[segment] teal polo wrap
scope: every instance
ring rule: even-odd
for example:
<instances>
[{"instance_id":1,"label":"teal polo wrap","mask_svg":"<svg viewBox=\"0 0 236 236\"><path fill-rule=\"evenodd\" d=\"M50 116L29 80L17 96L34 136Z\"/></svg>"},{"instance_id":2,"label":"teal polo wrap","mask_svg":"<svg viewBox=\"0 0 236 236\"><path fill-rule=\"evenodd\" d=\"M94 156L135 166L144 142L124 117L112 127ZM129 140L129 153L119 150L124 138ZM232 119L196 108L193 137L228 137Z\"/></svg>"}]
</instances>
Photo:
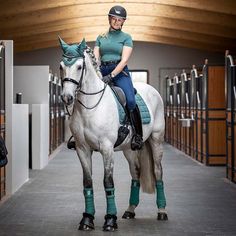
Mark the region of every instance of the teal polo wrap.
<instances>
[{"instance_id":1,"label":"teal polo wrap","mask_svg":"<svg viewBox=\"0 0 236 236\"><path fill-rule=\"evenodd\" d=\"M131 190L130 194L129 205L133 205L137 206L139 203L139 197L140 185L140 181L138 180L132 180L131 183Z\"/></svg>"},{"instance_id":2,"label":"teal polo wrap","mask_svg":"<svg viewBox=\"0 0 236 236\"><path fill-rule=\"evenodd\" d=\"M85 212L89 214L94 215L95 213L94 200L93 189L91 188L84 188L84 191L83 191L85 199Z\"/></svg>"},{"instance_id":3,"label":"teal polo wrap","mask_svg":"<svg viewBox=\"0 0 236 236\"><path fill-rule=\"evenodd\" d=\"M165 208L166 206L166 200L164 192L164 185L162 180L160 180L156 182L156 203L159 209L161 208Z\"/></svg>"},{"instance_id":4,"label":"teal polo wrap","mask_svg":"<svg viewBox=\"0 0 236 236\"><path fill-rule=\"evenodd\" d=\"M107 206L107 214L114 215L118 214L117 213L117 211L115 201L115 193L114 195L115 188L106 188L105 190L106 194Z\"/></svg>"}]
</instances>

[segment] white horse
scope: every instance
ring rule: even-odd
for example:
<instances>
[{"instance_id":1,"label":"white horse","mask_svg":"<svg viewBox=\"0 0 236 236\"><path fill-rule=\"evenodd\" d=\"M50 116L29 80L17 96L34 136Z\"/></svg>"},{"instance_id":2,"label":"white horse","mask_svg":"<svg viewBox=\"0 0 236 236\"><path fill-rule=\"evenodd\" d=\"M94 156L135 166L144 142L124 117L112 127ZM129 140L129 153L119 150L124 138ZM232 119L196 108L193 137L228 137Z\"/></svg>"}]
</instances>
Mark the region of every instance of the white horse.
<instances>
[{"instance_id":1,"label":"white horse","mask_svg":"<svg viewBox=\"0 0 236 236\"><path fill-rule=\"evenodd\" d=\"M143 191L149 193L154 193L156 189L156 202L158 209L158 220L167 220L167 214L165 210L166 203L162 178L162 168L161 163L163 152L162 145L164 137L164 131L165 127L163 103L162 99L158 92L151 86L143 83L138 83L134 86L145 102L150 112L151 120L149 124L143 125L143 133L144 147L139 151L132 151L130 145L132 134L131 128L130 133L123 143L114 149L114 145L116 142L120 125L117 104L112 89L101 80L101 75L92 50L87 46L84 39L80 44L67 45L60 37L59 40L64 54L60 66L63 88L61 97L66 106L73 105L73 113L70 120L70 128L75 140L77 153L81 163L83 171L83 179L85 203L85 211L79 227L80 230L90 230L95 228L93 223L95 211L94 202L92 176L92 155L93 151L97 151L101 153L103 157L104 167L104 186L106 194L107 204L107 210L103 227L103 231L114 231L117 227L116 216L117 212L115 202L113 175L113 168L114 164L113 155L114 151L122 150L128 162L132 179L131 186L129 205L123 216L126 219L135 217L135 209L139 202L139 189L141 185Z\"/></svg>"}]
</instances>

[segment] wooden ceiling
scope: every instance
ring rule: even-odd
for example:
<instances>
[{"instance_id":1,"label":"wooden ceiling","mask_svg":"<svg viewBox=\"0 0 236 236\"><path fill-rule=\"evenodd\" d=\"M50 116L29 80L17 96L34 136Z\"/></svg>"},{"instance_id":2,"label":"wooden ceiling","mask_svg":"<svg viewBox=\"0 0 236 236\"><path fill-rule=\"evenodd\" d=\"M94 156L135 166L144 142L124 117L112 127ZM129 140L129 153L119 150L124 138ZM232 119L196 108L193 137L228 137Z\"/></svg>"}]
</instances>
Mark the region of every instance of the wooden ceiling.
<instances>
[{"instance_id":1,"label":"wooden ceiling","mask_svg":"<svg viewBox=\"0 0 236 236\"><path fill-rule=\"evenodd\" d=\"M108 28L107 14L110 8L115 5L123 5L127 10L128 14L128 18L124 25L123 30L131 34L135 41L150 42L174 45L211 51L223 52L227 49L236 52L236 0L130 0L126 1L122 0L118 1L104 0L28 0L0 0L0 39L9 39L14 40L15 52L27 51L44 48L55 47L59 45L57 36L60 35L66 42L71 43L80 42L84 36L87 42L94 41L98 34L105 32Z\"/></svg>"}]
</instances>

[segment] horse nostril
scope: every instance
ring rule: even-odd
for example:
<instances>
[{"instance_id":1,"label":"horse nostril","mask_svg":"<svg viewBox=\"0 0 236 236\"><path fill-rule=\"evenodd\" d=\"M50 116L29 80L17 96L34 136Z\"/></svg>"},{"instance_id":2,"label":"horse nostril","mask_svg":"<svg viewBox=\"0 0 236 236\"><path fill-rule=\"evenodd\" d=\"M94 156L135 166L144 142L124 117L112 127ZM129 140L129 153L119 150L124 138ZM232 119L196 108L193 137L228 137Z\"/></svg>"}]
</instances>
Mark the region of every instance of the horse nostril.
<instances>
[{"instance_id":1,"label":"horse nostril","mask_svg":"<svg viewBox=\"0 0 236 236\"><path fill-rule=\"evenodd\" d=\"M64 103L68 105L71 105L73 102L73 96L69 95L65 96L66 95L61 95L61 98Z\"/></svg>"},{"instance_id":2,"label":"horse nostril","mask_svg":"<svg viewBox=\"0 0 236 236\"><path fill-rule=\"evenodd\" d=\"M68 98L68 104L71 104L73 101L73 96L69 95L68 94L67 100Z\"/></svg>"}]
</instances>

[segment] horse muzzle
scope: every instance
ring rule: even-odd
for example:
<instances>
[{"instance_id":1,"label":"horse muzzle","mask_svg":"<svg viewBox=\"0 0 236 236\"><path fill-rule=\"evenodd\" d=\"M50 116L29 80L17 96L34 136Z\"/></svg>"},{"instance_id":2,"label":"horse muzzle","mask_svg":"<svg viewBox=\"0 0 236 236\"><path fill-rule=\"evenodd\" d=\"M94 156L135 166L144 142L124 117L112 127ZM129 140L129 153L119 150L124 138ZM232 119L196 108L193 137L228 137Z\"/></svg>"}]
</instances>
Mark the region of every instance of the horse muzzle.
<instances>
[{"instance_id":1,"label":"horse muzzle","mask_svg":"<svg viewBox=\"0 0 236 236\"><path fill-rule=\"evenodd\" d=\"M72 95L61 95L61 98L65 105L69 106L70 105L73 103L74 99Z\"/></svg>"}]
</instances>

